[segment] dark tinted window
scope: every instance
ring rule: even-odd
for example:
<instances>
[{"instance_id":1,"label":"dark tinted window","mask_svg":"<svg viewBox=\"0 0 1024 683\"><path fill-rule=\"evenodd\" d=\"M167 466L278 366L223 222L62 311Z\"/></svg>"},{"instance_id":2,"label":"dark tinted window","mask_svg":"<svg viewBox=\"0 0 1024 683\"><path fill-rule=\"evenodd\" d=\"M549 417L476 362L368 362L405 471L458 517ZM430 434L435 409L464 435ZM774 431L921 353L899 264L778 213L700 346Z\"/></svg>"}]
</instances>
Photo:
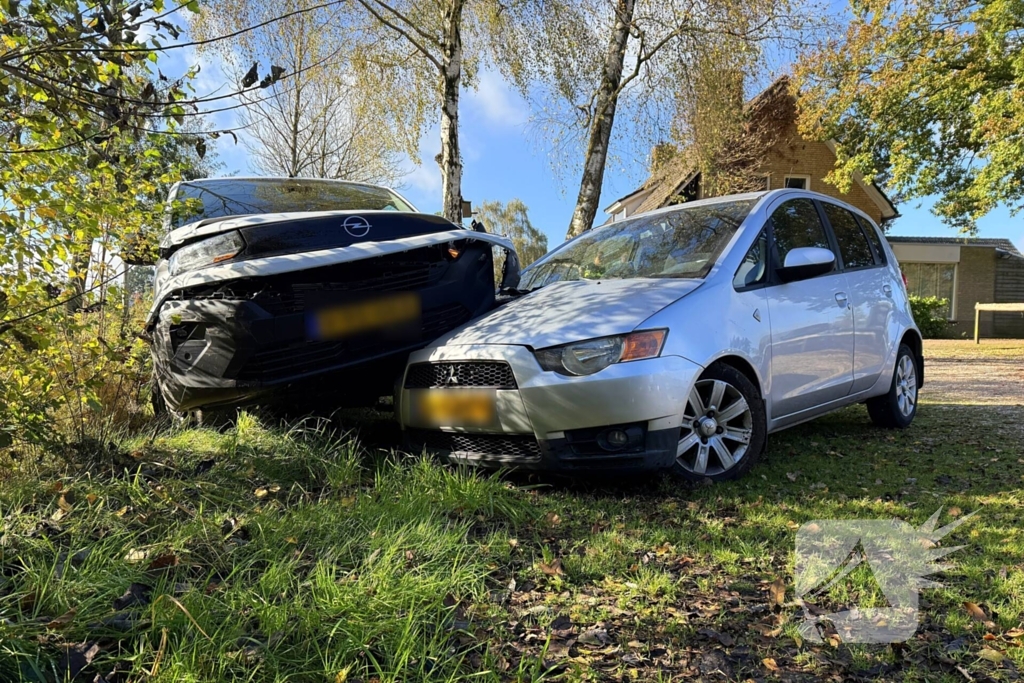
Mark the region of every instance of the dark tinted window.
<instances>
[{"instance_id":1,"label":"dark tinted window","mask_svg":"<svg viewBox=\"0 0 1024 683\"><path fill-rule=\"evenodd\" d=\"M877 230L871 222L859 217L855 217L861 225L869 240L875 252L878 263L883 264L887 263L886 255Z\"/></svg>"},{"instance_id":2,"label":"dark tinted window","mask_svg":"<svg viewBox=\"0 0 1024 683\"><path fill-rule=\"evenodd\" d=\"M831 249L818 213L814 203L808 199L793 199L782 204L772 215L770 220L778 257L777 265L784 265L786 256L792 249L804 247L816 247Z\"/></svg>"},{"instance_id":3,"label":"dark tinted window","mask_svg":"<svg viewBox=\"0 0 1024 683\"><path fill-rule=\"evenodd\" d=\"M227 178L182 183L178 189L171 215L172 228L202 219L238 215L292 212L306 212L340 210L382 210L411 211L412 209L395 194L383 188L343 182L308 179L237 179Z\"/></svg>"},{"instance_id":4,"label":"dark tinted window","mask_svg":"<svg viewBox=\"0 0 1024 683\"><path fill-rule=\"evenodd\" d=\"M763 229L759 236L745 256L734 277L734 288L739 289L756 286L764 283L767 278L767 233Z\"/></svg>"},{"instance_id":5,"label":"dark tinted window","mask_svg":"<svg viewBox=\"0 0 1024 683\"><path fill-rule=\"evenodd\" d=\"M853 214L845 209L829 202L822 202L823 208L837 240L844 265L848 269L853 269L872 266L875 264L871 248L864 233Z\"/></svg>"}]
</instances>

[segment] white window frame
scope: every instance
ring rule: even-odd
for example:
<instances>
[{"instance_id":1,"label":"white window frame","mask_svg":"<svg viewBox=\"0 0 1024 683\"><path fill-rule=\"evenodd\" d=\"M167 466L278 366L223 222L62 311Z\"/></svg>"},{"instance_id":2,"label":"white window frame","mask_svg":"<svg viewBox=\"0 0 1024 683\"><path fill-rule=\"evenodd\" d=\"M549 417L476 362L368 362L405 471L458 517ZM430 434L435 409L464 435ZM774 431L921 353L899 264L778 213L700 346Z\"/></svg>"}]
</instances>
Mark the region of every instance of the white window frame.
<instances>
[{"instance_id":1,"label":"white window frame","mask_svg":"<svg viewBox=\"0 0 1024 683\"><path fill-rule=\"evenodd\" d=\"M770 172L763 174L763 176L765 183L764 190L769 192L772 188L771 183L772 174Z\"/></svg>"},{"instance_id":2,"label":"white window frame","mask_svg":"<svg viewBox=\"0 0 1024 683\"><path fill-rule=\"evenodd\" d=\"M785 174L784 179L783 188L789 189L788 186L788 181L792 178L797 179L797 178L805 180L805 190L810 191L811 189L811 176L806 174Z\"/></svg>"}]
</instances>

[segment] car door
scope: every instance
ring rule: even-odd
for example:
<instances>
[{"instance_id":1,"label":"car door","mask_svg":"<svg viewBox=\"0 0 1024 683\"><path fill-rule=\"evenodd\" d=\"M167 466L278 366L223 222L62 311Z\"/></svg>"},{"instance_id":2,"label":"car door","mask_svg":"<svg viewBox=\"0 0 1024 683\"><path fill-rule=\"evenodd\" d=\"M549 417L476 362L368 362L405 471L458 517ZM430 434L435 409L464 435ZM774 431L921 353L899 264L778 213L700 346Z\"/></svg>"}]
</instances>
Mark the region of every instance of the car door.
<instances>
[{"instance_id":1,"label":"car door","mask_svg":"<svg viewBox=\"0 0 1024 683\"><path fill-rule=\"evenodd\" d=\"M854 328L853 382L849 392L856 393L874 386L888 356L888 325L893 313L892 287L883 264L879 262L857 217L845 207L826 201L820 203L838 246L842 268L846 278Z\"/></svg>"},{"instance_id":2,"label":"car door","mask_svg":"<svg viewBox=\"0 0 1024 683\"><path fill-rule=\"evenodd\" d=\"M771 323L771 417L776 420L844 397L849 393L853 380L853 316L849 305L848 284L837 264L831 272L804 280L783 282L777 277L767 294ZM773 269L783 264L789 251L801 247L818 247L833 250L815 202L808 198L787 199L774 208L768 221L771 235Z\"/></svg>"}]
</instances>

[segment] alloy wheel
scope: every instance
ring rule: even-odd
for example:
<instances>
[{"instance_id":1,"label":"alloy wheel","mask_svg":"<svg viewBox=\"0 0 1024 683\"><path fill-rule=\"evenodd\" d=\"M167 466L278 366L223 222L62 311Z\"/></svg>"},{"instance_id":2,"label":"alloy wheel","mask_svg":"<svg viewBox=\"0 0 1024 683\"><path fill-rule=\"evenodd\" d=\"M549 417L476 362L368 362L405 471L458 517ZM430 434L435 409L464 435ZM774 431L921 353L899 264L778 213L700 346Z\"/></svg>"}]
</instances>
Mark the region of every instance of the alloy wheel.
<instances>
[{"instance_id":1,"label":"alloy wheel","mask_svg":"<svg viewBox=\"0 0 1024 683\"><path fill-rule=\"evenodd\" d=\"M897 366L896 381L896 396L898 409L904 417L910 416L915 409L917 396L917 388L916 369L912 358L907 355L902 355Z\"/></svg>"},{"instance_id":2,"label":"alloy wheel","mask_svg":"<svg viewBox=\"0 0 1024 683\"><path fill-rule=\"evenodd\" d=\"M747 453L753 433L753 418L750 406L741 392L730 383L719 379L705 379L697 382L691 391L687 401L677 452L677 462L686 471L699 476L713 476L722 474L737 466Z\"/></svg>"}]
</instances>

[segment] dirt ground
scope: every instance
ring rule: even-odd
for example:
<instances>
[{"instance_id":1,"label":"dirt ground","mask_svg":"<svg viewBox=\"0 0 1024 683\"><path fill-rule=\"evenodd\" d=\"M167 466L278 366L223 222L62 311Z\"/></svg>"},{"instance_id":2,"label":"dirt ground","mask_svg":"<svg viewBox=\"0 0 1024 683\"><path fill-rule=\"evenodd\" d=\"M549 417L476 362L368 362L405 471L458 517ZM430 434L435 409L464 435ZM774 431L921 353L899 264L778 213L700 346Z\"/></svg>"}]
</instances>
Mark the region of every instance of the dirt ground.
<instances>
[{"instance_id":1,"label":"dirt ground","mask_svg":"<svg viewBox=\"0 0 1024 683\"><path fill-rule=\"evenodd\" d=\"M922 390L922 401L930 403L1005 406L1016 406L1018 415L1024 404L1024 340L982 340L979 346L972 341L950 340L928 340L924 342L925 365L925 385Z\"/></svg>"}]
</instances>

